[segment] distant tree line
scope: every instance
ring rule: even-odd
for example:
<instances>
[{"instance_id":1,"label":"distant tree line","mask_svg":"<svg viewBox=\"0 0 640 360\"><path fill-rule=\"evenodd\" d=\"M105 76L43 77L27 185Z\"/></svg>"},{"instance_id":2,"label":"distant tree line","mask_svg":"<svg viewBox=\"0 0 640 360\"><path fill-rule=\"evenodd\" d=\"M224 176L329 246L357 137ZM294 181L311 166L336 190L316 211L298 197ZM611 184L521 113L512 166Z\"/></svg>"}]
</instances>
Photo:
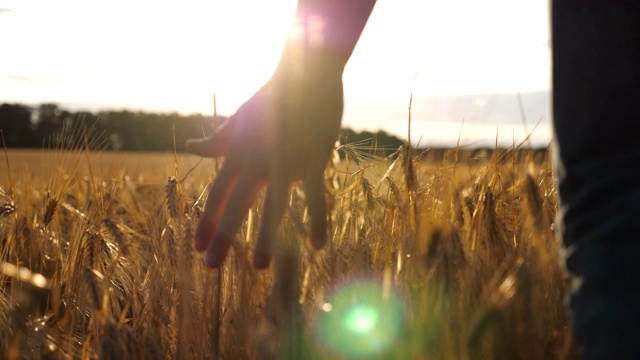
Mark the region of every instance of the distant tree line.
<instances>
[{"instance_id":1,"label":"distant tree line","mask_svg":"<svg viewBox=\"0 0 640 360\"><path fill-rule=\"evenodd\" d=\"M182 151L184 142L187 138L198 137L211 132L212 118L197 114L185 116L175 113L162 114L128 111L104 111L96 113L86 112L71 112L61 108L55 104L43 104L34 108L16 104L1 104L0 109L0 128L7 148L24 148L75 147L84 145L84 133L92 139L90 145L109 150L154 151L170 151L174 149L174 133L177 151Z\"/></svg>"},{"instance_id":2,"label":"distant tree line","mask_svg":"<svg viewBox=\"0 0 640 360\"><path fill-rule=\"evenodd\" d=\"M212 132L213 117L199 114L183 115L176 113L150 113L130 110L91 112L71 112L55 104L48 103L33 107L17 104L0 104L0 129L7 148L71 148L85 145L85 134L90 141L86 142L89 146L109 150L140 151L173 151L175 138L175 149L180 152L184 150L184 143L187 139L201 137ZM381 131L377 133L361 132L345 129L340 136L340 143L355 143L361 151L374 152L384 155L395 152L404 141ZM220 121L227 120L221 117Z\"/></svg>"},{"instance_id":3,"label":"distant tree line","mask_svg":"<svg viewBox=\"0 0 640 360\"><path fill-rule=\"evenodd\" d=\"M392 155L398 151L399 147L403 145L405 141L383 131L373 132L365 131L359 132L346 128L347 129L342 129L339 140L341 145L348 143L353 144L357 149L359 151L370 153L382 156ZM339 156L344 157L344 152L341 152Z\"/></svg>"}]
</instances>

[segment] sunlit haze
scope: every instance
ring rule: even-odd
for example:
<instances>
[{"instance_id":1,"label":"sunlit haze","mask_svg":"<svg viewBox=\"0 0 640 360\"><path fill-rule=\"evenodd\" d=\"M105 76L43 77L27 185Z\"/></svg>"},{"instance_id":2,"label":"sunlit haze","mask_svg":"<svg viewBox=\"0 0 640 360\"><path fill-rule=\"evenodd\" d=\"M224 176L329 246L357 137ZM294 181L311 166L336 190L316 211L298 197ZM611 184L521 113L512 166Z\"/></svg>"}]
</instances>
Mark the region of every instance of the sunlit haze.
<instances>
[{"instance_id":1,"label":"sunlit haze","mask_svg":"<svg viewBox=\"0 0 640 360\"><path fill-rule=\"evenodd\" d=\"M219 113L230 114L268 80L275 68L295 10L296 0L166 1L0 0L0 101L33 104L55 102L66 108L94 110L116 108L212 114L212 92L217 94ZM537 145L547 145L551 139L549 102L550 66L548 2L537 0L510 1L506 0L379 0L344 74L346 106L343 124L358 130L382 129L406 138L409 97L413 93L411 141L429 145L455 144L459 136L462 144L492 144L497 138L504 145L524 140L525 128L531 130L539 122L532 138ZM517 105L519 92L522 106Z\"/></svg>"}]
</instances>

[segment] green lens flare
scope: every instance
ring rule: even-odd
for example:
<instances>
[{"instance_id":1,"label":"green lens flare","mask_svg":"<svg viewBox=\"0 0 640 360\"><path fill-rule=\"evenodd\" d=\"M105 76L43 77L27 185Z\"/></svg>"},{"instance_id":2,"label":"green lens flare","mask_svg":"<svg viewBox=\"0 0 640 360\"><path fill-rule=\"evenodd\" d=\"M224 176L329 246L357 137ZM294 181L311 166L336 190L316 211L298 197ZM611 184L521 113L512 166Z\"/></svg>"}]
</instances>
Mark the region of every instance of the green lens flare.
<instances>
[{"instance_id":1,"label":"green lens flare","mask_svg":"<svg viewBox=\"0 0 640 360\"><path fill-rule=\"evenodd\" d=\"M375 328L378 317L377 309L369 306L363 306L361 307L355 307L350 310L345 319L344 325L346 329L354 333L365 334L369 332Z\"/></svg>"},{"instance_id":2,"label":"green lens flare","mask_svg":"<svg viewBox=\"0 0 640 360\"><path fill-rule=\"evenodd\" d=\"M382 353L397 340L402 330L404 319L404 315L402 303L397 295L393 292L383 297L383 287L375 282L359 281L346 284L336 291L321 308L318 315L317 340L330 351L343 356L347 356L351 358L364 357Z\"/></svg>"}]
</instances>

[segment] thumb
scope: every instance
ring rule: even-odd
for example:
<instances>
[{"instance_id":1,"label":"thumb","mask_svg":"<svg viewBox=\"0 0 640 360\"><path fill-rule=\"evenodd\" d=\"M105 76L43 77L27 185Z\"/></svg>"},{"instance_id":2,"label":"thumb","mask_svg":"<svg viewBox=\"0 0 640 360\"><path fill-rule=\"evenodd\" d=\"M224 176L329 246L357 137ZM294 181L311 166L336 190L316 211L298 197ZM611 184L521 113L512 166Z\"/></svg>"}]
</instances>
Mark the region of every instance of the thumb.
<instances>
[{"instance_id":1,"label":"thumb","mask_svg":"<svg viewBox=\"0 0 640 360\"><path fill-rule=\"evenodd\" d=\"M233 124L227 123L214 134L203 138L195 139L190 139L186 141L185 146L186 151L195 155L206 157L217 157L225 155L226 152L233 134Z\"/></svg>"}]
</instances>

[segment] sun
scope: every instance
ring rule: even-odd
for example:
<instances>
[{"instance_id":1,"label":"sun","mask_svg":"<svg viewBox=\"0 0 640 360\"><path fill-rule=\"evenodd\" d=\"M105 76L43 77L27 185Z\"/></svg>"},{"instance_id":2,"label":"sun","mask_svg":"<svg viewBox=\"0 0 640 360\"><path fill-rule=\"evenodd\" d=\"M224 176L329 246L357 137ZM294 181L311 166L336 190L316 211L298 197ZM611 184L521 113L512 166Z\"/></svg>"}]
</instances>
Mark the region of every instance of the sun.
<instances>
[{"instance_id":1,"label":"sun","mask_svg":"<svg viewBox=\"0 0 640 360\"><path fill-rule=\"evenodd\" d=\"M211 31L203 36L199 42L206 51L205 57L210 65L210 86L214 85L223 110L232 111L240 105L271 77L278 63L282 49L292 27L296 3L295 0L285 1L216 1L209 12L211 20Z\"/></svg>"},{"instance_id":2,"label":"sun","mask_svg":"<svg viewBox=\"0 0 640 360\"><path fill-rule=\"evenodd\" d=\"M0 73L7 87L7 97L26 97L21 102L93 103L148 110L212 113L212 92L217 91L219 108L226 113L232 112L267 81L275 69L283 46L292 23L296 0L263 1L259 0L215 1L186 0L179 4L146 0L132 2L120 0L96 3L79 0L62 0L52 3L32 0L15 4L10 11L2 14L4 22L0 23L0 29L18 35L10 37L6 46L11 56L0 59ZM30 79L29 84L11 79Z\"/></svg>"}]
</instances>

